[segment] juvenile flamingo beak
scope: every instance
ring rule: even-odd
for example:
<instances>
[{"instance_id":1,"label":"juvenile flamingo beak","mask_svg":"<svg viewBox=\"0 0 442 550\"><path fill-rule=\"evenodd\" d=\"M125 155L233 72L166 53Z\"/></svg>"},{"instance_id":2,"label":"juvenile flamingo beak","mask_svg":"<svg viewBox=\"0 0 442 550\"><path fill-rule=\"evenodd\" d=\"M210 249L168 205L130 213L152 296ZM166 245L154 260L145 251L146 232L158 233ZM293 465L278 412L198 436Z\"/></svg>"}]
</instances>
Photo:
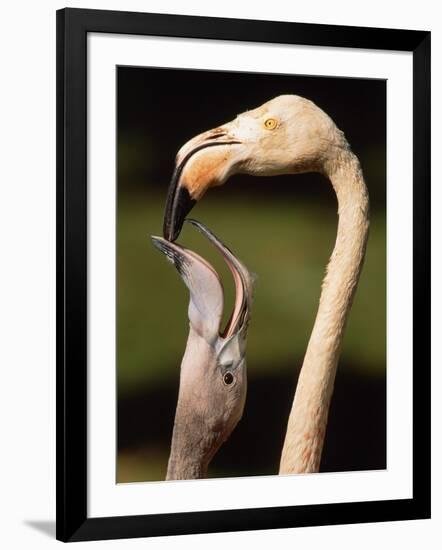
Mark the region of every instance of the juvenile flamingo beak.
<instances>
[{"instance_id":1,"label":"juvenile flamingo beak","mask_svg":"<svg viewBox=\"0 0 442 550\"><path fill-rule=\"evenodd\" d=\"M169 241L175 241L179 235L186 217L196 203L203 195L208 187L221 184L226 179L225 168L232 152L230 147L242 143L230 134L225 127L219 127L201 134L192 139L181 148L177 156L176 164L169 187L164 214L163 237Z\"/></svg>"},{"instance_id":2,"label":"juvenile flamingo beak","mask_svg":"<svg viewBox=\"0 0 442 550\"><path fill-rule=\"evenodd\" d=\"M184 281L190 292L191 306L189 310L190 319L197 331L205 334L209 339L219 335L224 339L241 332L244 340L249 322L253 290L253 277L244 265L221 240L217 237L203 224L196 220L189 219L185 220L196 228L206 239L210 241L221 254L232 273L235 285L235 303L228 322L224 329L220 328L223 306L223 288L219 276L213 267L204 259L195 252L178 244L157 236L151 237L154 246L172 262Z\"/></svg>"}]
</instances>

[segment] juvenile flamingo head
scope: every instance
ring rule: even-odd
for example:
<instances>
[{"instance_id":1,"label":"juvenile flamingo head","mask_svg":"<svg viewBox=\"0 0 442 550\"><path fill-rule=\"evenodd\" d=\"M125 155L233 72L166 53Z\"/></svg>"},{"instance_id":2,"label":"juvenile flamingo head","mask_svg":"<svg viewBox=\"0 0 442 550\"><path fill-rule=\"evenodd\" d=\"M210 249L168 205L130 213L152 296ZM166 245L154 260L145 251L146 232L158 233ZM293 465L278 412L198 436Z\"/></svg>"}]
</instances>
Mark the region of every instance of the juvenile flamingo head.
<instances>
[{"instance_id":1,"label":"juvenile flamingo head","mask_svg":"<svg viewBox=\"0 0 442 550\"><path fill-rule=\"evenodd\" d=\"M179 479L191 477L202 477L205 468L222 443L227 439L242 415L246 394L246 339L252 299L252 278L246 268L222 242L202 224L194 220L187 220L193 225L219 250L231 271L234 279L236 295L233 310L225 329L221 328L223 312L223 289L219 276L211 265L195 252L161 237L152 237L153 243L174 265L188 289L190 296L188 312L190 331L186 349L181 366L179 393L168 473L168 479Z\"/></svg>"}]
</instances>

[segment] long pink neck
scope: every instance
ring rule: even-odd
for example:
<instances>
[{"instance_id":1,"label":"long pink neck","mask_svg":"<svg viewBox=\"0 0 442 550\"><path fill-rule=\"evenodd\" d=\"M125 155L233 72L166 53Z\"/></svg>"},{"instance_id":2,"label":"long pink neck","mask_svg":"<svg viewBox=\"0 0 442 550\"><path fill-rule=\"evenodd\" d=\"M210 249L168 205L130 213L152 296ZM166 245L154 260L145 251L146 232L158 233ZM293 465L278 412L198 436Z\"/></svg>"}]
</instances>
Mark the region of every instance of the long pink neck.
<instances>
[{"instance_id":1,"label":"long pink neck","mask_svg":"<svg viewBox=\"0 0 442 550\"><path fill-rule=\"evenodd\" d=\"M301 370L290 415L280 463L280 474L315 472L319 469L330 404L343 334L347 317L357 285L364 258L369 225L369 203L368 194L358 160L349 149L341 149L339 156L327 165L327 174L331 181L337 196L339 220L336 242L325 275L318 311Z\"/></svg>"}]
</instances>

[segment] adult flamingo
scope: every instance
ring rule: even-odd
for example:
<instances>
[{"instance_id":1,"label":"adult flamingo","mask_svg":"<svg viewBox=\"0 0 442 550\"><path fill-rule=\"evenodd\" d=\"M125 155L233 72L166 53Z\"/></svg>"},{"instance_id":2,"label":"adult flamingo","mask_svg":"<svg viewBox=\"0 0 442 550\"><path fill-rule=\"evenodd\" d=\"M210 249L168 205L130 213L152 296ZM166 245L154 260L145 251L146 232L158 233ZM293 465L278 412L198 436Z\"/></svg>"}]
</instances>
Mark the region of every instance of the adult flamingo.
<instances>
[{"instance_id":1,"label":"adult flamingo","mask_svg":"<svg viewBox=\"0 0 442 550\"><path fill-rule=\"evenodd\" d=\"M280 474L307 472L317 472L319 469L329 409L345 324L359 278L365 253L369 224L369 197L358 159L353 153L344 135L328 115L312 102L299 96L285 95L275 98L255 109L239 115L232 121L196 136L184 145L177 155L176 166L169 190L164 219L164 237L173 242L179 235L185 216L210 187L223 184L234 173L244 173L259 176L320 172L329 178L337 197L339 221L335 246L327 267L317 314L302 366L289 419L280 465Z\"/></svg>"}]
</instances>

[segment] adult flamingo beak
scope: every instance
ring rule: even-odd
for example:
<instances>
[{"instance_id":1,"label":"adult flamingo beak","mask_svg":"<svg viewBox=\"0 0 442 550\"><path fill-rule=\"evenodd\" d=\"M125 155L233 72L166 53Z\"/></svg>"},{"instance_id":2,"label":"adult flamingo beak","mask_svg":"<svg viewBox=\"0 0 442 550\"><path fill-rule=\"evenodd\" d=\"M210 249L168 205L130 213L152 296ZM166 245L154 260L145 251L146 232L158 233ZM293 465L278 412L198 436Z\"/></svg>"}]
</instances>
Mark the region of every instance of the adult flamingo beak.
<instances>
[{"instance_id":1,"label":"adult flamingo beak","mask_svg":"<svg viewBox=\"0 0 442 550\"><path fill-rule=\"evenodd\" d=\"M234 148L241 142L230 133L227 127L219 127L198 135L186 143L178 152L175 169L169 186L165 209L163 227L163 237L169 241L174 241L178 238L187 215L209 187L222 184L229 177L234 157Z\"/></svg>"}]
</instances>

